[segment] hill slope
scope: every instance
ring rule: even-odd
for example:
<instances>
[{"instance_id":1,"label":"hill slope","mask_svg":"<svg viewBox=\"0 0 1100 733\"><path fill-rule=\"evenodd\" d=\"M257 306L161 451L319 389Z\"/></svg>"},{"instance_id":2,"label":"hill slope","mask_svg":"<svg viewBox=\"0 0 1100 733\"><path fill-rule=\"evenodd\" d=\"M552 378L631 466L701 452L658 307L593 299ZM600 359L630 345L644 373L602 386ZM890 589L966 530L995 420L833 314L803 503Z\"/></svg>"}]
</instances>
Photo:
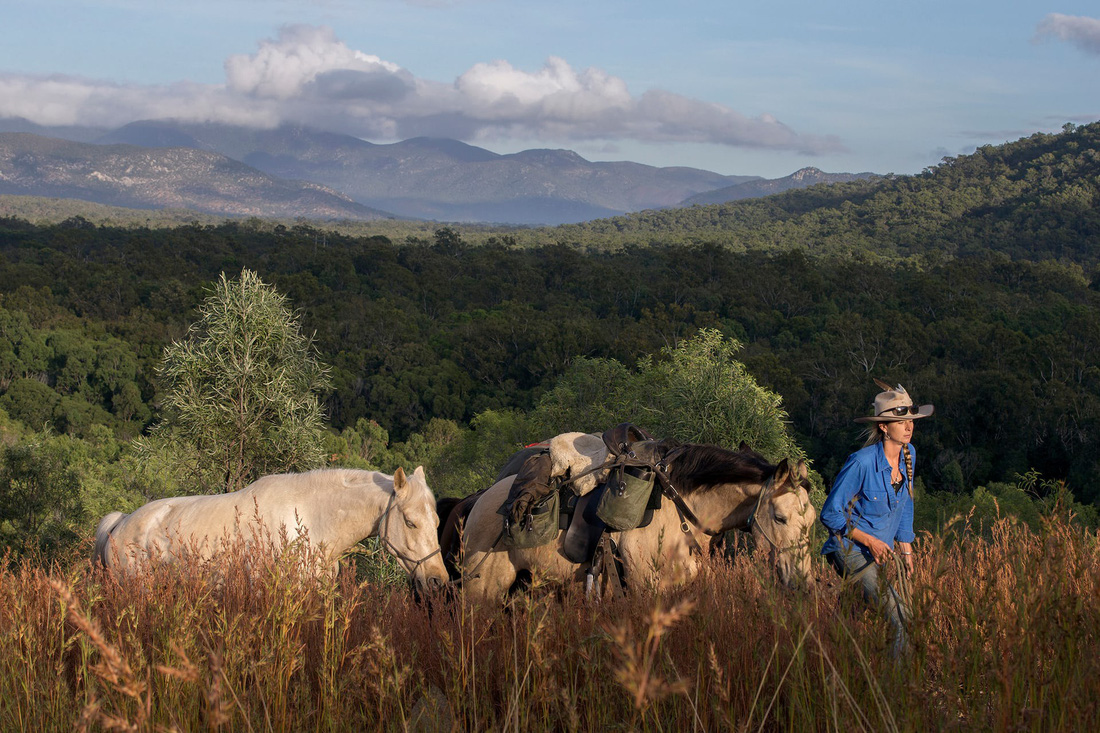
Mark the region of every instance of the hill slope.
<instances>
[{"instance_id":1,"label":"hill slope","mask_svg":"<svg viewBox=\"0 0 1100 733\"><path fill-rule=\"evenodd\" d=\"M606 247L618 247L628 244L714 242L737 249L787 250L798 249L817 255L895 258L913 256L945 257L994 250L1018 259L1062 258L1090 266L1100 263L1100 122L1082 126L1067 125L1062 134L1038 134L999 146L984 146L971 155L951 158L921 174L809 187L763 198L716 205L647 212L554 229L555 239Z\"/></svg>"},{"instance_id":2,"label":"hill slope","mask_svg":"<svg viewBox=\"0 0 1100 733\"><path fill-rule=\"evenodd\" d=\"M187 208L210 213L247 216L375 219L389 216L317 184L279 179L217 153L188 148L146 148L127 145L94 145L23 133L0 133L0 194L9 194L71 198L109 205L148 209Z\"/></svg>"}]
</instances>

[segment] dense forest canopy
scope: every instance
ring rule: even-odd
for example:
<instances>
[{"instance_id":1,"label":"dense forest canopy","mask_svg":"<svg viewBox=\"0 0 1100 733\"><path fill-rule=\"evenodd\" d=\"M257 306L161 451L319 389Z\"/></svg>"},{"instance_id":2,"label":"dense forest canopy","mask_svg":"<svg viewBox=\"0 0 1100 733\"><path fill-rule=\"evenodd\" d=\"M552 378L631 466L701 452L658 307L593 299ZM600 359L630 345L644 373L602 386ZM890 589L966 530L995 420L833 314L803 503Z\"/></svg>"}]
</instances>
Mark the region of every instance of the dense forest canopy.
<instances>
[{"instance_id":1,"label":"dense forest canopy","mask_svg":"<svg viewBox=\"0 0 1100 733\"><path fill-rule=\"evenodd\" d=\"M740 249L802 250L816 254L846 257L928 258L936 262L948 257L994 251L1025 259L1066 258L1092 269L1100 260L1100 122L1083 126L1066 125L1061 134L1037 134L1013 143L981 147L974 154L950 158L920 174L813 187L764 198L719 205L654 211L557 228L558 237L607 247L630 243L716 242Z\"/></svg>"},{"instance_id":2,"label":"dense forest canopy","mask_svg":"<svg viewBox=\"0 0 1100 733\"><path fill-rule=\"evenodd\" d=\"M286 296L332 377L324 408L332 431L373 424L398 441L423 433L434 419L464 426L488 410L530 410L579 357L614 359L628 366L711 327L745 344L739 356L759 383L781 395L796 439L827 482L860 439L851 418L867 412L877 376L906 385L920 402L936 403L936 417L921 422L916 439L928 488L956 492L1029 474L1065 480L1079 500L1100 502L1100 366L1100 213L1100 128L1099 124L1031 138L951 160L921 175L795 191L755 201L646 214L570 227L473 237L444 226L429 237L354 236L301 223L289 226L252 221L159 228L104 226L76 217L46 226L7 216L0 225L0 424L90 440L106 431L123 441L149 431L163 398L155 376L166 346L183 337L216 280L249 269Z\"/></svg>"}]
</instances>

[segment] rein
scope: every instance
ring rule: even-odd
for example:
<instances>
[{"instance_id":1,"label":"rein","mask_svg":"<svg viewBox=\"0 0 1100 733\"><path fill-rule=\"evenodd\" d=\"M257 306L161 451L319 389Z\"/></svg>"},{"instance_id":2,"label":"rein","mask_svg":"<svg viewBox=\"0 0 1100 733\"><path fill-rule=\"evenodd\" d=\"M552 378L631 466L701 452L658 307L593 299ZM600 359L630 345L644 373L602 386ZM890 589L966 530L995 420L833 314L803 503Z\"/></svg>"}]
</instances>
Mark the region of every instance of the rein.
<instances>
[{"instance_id":1,"label":"rein","mask_svg":"<svg viewBox=\"0 0 1100 733\"><path fill-rule=\"evenodd\" d=\"M433 551L419 560L414 559L406 555L391 542L388 537L388 524L390 512L395 505L396 493L391 493L389 500L381 518L381 527L379 533L380 542L391 554L412 567L408 572L410 577L414 577L421 565L437 554L441 554L441 548L438 547Z\"/></svg>"}]
</instances>

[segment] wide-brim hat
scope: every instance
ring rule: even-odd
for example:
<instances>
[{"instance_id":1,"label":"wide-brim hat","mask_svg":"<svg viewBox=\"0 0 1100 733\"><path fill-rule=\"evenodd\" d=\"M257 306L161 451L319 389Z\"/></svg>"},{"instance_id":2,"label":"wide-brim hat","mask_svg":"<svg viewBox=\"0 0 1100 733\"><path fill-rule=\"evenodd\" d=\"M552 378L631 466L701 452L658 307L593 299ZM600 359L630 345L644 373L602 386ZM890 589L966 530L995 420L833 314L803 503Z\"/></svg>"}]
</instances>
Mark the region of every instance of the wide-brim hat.
<instances>
[{"instance_id":1,"label":"wide-brim hat","mask_svg":"<svg viewBox=\"0 0 1100 733\"><path fill-rule=\"evenodd\" d=\"M900 384L895 387L890 386L877 378L875 382L884 390L875 397L874 404L874 415L856 418L855 422L863 423L872 422L890 422L902 420L913 420L931 416L935 410L933 405L927 405L915 406L907 391Z\"/></svg>"}]
</instances>

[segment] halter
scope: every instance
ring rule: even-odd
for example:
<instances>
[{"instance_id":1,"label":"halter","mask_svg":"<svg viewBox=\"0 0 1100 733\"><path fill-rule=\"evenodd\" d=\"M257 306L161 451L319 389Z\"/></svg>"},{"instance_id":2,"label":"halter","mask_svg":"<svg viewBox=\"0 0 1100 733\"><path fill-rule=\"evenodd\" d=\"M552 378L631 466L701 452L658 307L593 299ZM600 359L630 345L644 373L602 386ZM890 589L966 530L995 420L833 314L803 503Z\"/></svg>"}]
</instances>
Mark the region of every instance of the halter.
<instances>
[{"instance_id":1,"label":"halter","mask_svg":"<svg viewBox=\"0 0 1100 733\"><path fill-rule=\"evenodd\" d=\"M411 558L403 553L389 540L387 535L389 514L395 505L396 495L396 491L390 495L386 508L383 513L381 519L381 528L379 532L380 543L393 555L407 564L413 565L409 573L410 577L415 577L416 572L422 564L437 554L441 554L441 548L438 547L433 551L419 560Z\"/></svg>"},{"instance_id":2,"label":"halter","mask_svg":"<svg viewBox=\"0 0 1100 733\"><path fill-rule=\"evenodd\" d=\"M775 476L774 472L761 488L755 504L746 523L746 530L751 532L754 526L758 527L760 533L768 542L776 552L781 553L799 549L807 545L808 541L791 544L785 547L780 547L778 543L773 539L763 526L756 522L756 516L765 494L771 491L773 487Z\"/></svg>"}]
</instances>

